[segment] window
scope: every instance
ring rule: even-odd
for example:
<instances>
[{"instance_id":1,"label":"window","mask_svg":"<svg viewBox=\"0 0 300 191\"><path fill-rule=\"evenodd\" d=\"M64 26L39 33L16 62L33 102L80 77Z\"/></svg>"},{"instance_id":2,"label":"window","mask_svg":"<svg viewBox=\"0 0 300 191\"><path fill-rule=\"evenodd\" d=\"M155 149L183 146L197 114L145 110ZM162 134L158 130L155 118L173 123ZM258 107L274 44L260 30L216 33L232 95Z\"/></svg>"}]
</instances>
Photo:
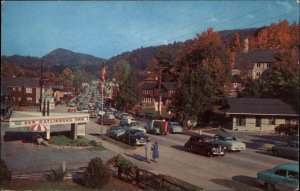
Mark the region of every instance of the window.
<instances>
[{"instance_id":1,"label":"window","mask_svg":"<svg viewBox=\"0 0 300 191\"><path fill-rule=\"evenodd\" d=\"M270 68L271 66L271 64L269 63L267 63L267 68Z\"/></svg>"},{"instance_id":2,"label":"window","mask_svg":"<svg viewBox=\"0 0 300 191\"><path fill-rule=\"evenodd\" d=\"M18 97L18 101L21 101L21 97Z\"/></svg>"},{"instance_id":3,"label":"window","mask_svg":"<svg viewBox=\"0 0 300 191\"><path fill-rule=\"evenodd\" d=\"M19 86L18 91L21 92L21 88Z\"/></svg>"},{"instance_id":4,"label":"window","mask_svg":"<svg viewBox=\"0 0 300 191\"><path fill-rule=\"evenodd\" d=\"M277 175L286 177L287 171L285 170L280 169L280 170L275 171L276 176Z\"/></svg>"},{"instance_id":5,"label":"window","mask_svg":"<svg viewBox=\"0 0 300 191\"><path fill-rule=\"evenodd\" d=\"M256 77L260 77L261 76L260 72L257 72L256 75Z\"/></svg>"},{"instance_id":6,"label":"window","mask_svg":"<svg viewBox=\"0 0 300 191\"><path fill-rule=\"evenodd\" d=\"M32 88L27 88L25 89L26 93L27 93L31 94L32 92Z\"/></svg>"},{"instance_id":7,"label":"window","mask_svg":"<svg viewBox=\"0 0 300 191\"><path fill-rule=\"evenodd\" d=\"M288 176L289 178L293 178L297 180L299 179L299 175L298 172L290 171L288 171Z\"/></svg>"},{"instance_id":8,"label":"window","mask_svg":"<svg viewBox=\"0 0 300 191\"><path fill-rule=\"evenodd\" d=\"M260 63L257 63L257 67L260 67Z\"/></svg>"},{"instance_id":9,"label":"window","mask_svg":"<svg viewBox=\"0 0 300 191\"><path fill-rule=\"evenodd\" d=\"M17 88L13 87L13 91L16 91L16 89Z\"/></svg>"},{"instance_id":10,"label":"window","mask_svg":"<svg viewBox=\"0 0 300 191\"><path fill-rule=\"evenodd\" d=\"M269 125L275 125L276 123L275 119L276 120L274 117L270 117L272 118L269 118Z\"/></svg>"},{"instance_id":11,"label":"window","mask_svg":"<svg viewBox=\"0 0 300 191\"><path fill-rule=\"evenodd\" d=\"M246 117L244 116L241 116L237 117L236 125L239 126L245 126L246 124Z\"/></svg>"},{"instance_id":12,"label":"window","mask_svg":"<svg viewBox=\"0 0 300 191\"><path fill-rule=\"evenodd\" d=\"M27 101L32 101L32 97L27 97Z\"/></svg>"}]
</instances>

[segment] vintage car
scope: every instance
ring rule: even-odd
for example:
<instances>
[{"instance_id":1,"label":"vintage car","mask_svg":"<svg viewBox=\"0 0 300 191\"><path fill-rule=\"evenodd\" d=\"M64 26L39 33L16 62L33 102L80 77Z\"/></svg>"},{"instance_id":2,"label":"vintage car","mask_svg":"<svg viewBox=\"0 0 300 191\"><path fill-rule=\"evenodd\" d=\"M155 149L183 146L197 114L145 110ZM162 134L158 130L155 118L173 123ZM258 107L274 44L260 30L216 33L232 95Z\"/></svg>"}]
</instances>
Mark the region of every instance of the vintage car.
<instances>
[{"instance_id":1,"label":"vintage car","mask_svg":"<svg viewBox=\"0 0 300 191\"><path fill-rule=\"evenodd\" d=\"M168 122L167 122L164 120L152 120L151 122L147 124L145 128L146 128L146 132L151 134L160 135L167 135L169 126L168 127Z\"/></svg>"},{"instance_id":2,"label":"vintage car","mask_svg":"<svg viewBox=\"0 0 300 191\"><path fill-rule=\"evenodd\" d=\"M128 129L134 129L142 131L143 133L147 133L146 132L145 126L144 128L141 124L137 123L132 123L126 127L128 127Z\"/></svg>"},{"instance_id":3,"label":"vintage car","mask_svg":"<svg viewBox=\"0 0 300 191\"><path fill-rule=\"evenodd\" d=\"M219 156L217 155L224 156L225 156L226 152L226 147L224 147L216 143L211 136L205 135L192 135L189 140L184 144L184 148L188 150L189 151L199 153L205 155L209 157L214 156Z\"/></svg>"},{"instance_id":4,"label":"vintage car","mask_svg":"<svg viewBox=\"0 0 300 191\"><path fill-rule=\"evenodd\" d=\"M246 148L246 144L239 141L237 141L237 139L229 134L230 133L224 132L218 132L214 137L214 142L215 142L220 145L224 147L226 147L227 151L238 151L245 150Z\"/></svg>"},{"instance_id":5,"label":"vintage car","mask_svg":"<svg viewBox=\"0 0 300 191\"><path fill-rule=\"evenodd\" d=\"M147 144L146 143L148 139L150 141L151 138L146 135L141 131L136 129L129 129L131 130L126 130L124 134L120 135L117 139L125 143L134 146L143 145Z\"/></svg>"},{"instance_id":6,"label":"vintage car","mask_svg":"<svg viewBox=\"0 0 300 191\"><path fill-rule=\"evenodd\" d=\"M288 158L293 158L298 159L299 153L299 143L296 141L292 141L286 144L274 145L271 149L272 154L276 156L282 156Z\"/></svg>"},{"instance_id":7,"label":"vintage car","mask_svg":"<svg viewBox=\"0 0 300 191\"><path fill-rule=\"evenodd\" d=\"M299 190L299 164L296 164L292 163L290 164L282 164L275 167L271 169L261 171L257 173L257 182L263 185L268 189L266 190L274 191L276 190L281 191L294 191Z\"/></svg>"},{"instance_id":8,"label":"vintage car","mask_svg":"<svg viewBox=\"0 0 300 191\"><path fill-rule=\"evenodd\" d=\"M169 132L172 133L183 133L183 127L177 122L169 122Z\"/></svg>"},{"instance_id":9,"label":"vintage car","mask_svg":"<svg viewBox=\"0 0 300 191\"><path fill-rule=\"evenodd\" d=\"M106 135L109 137L116 139L118 139L118 137L125 133L126 129L125 128L127 127L118 125L114 125L110 127L109 127L106 132Z\"/></svg>"}]
</instances>

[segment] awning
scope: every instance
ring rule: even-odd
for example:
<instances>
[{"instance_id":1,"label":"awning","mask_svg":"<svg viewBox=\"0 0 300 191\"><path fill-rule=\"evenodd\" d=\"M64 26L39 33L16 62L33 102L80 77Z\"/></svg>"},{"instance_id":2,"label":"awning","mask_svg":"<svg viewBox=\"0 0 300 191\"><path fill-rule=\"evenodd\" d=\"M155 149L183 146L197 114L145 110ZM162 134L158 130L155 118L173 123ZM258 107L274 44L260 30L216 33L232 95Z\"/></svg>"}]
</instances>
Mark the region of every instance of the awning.
<instances>
[{"instance_id":1,"label":"awning","mask_svg":"<svg viewBox=\"0 0 300 191\"><path fill-rule=\"evenodd\" d=\"M37 124L35 125L34 125L28 128L29 131L38 132L42 132L49 131L50 130L50 126L49 125L41 124Z\"/></svg>"}]
</instances>

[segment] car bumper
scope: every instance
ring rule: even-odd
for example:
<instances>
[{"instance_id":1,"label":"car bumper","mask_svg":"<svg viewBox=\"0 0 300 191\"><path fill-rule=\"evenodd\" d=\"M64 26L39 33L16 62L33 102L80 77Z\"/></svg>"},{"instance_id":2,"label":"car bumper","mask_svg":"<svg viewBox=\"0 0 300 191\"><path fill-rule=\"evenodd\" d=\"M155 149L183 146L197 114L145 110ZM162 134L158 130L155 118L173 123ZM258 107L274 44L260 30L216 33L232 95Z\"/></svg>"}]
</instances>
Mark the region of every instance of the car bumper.
<instances>
[{"instance_id":1,"label":"car bumper","mask_svg":"<svg viewBox=\"0 0 300 191\"><path fill-rule=\"evenodd\" d=\"M247 148L240 146L236 146L238 147L233 147L229 149L232 151L238 151L245 150Z\"/></svg>"},{"instance_id":2,"label":"car bumper","mask_svg":"<svg viewBox=\"0 0 300 191\"><path fill-rule=\"evenodd\" d=\"M225 151L213 151L212 154L216 156L220 156L225 155Z\"/></svg>"}]
</instances>

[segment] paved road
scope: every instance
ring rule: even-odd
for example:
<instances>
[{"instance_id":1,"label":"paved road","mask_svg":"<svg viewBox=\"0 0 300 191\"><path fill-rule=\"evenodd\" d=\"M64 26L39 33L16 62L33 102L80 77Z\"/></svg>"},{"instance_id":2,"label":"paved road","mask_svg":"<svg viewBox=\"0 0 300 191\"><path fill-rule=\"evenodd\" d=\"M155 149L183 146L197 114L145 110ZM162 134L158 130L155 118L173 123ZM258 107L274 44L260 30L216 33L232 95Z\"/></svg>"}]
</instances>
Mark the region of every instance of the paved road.
<instances>
[{"instance_id":1,"label":"paved road","mask_svg":"<svg viewBox=\"0 0 300 191\"><path fill-rule=\"evenodd\" d=\"M151 163L149 164L144 162L144 147L139 147L135 150L125 150L106 142L103 142L104 146L110 149L110 151L98 152L84 150L80 151L68 150L55 150L17 141L5 142L5 156L8 162L9 167L17 169L30 169L39 168L44 165L48 167L55 163L62 161L67 161L70 165L78 163L86 163L92 158L98 156L106 160L119 153L121 153L139 167L153 172L170 175L210 190L226 190L230 189L219 183L225 180L234 183L238 182L249 187L253 190L262 188L255 182L256 173L261 170L269 168L282 163L288 163L296 161L270 156L266 150L265 143L270 144L267 134L261 137L256 135L256 133L237 133L233 132L237 138L245 142L248 146L247 150L237 153L229 153L222 157L215 157L209 158L197 154L186 152L183 148L184 143L188 140L189 136L181 134L170 134L166 136L161 136L149 135L153 141L158 141L159 145L160 157L158 163ZM87 126L87 134L86 138L91 139L98 139L93 135L101 133L101 126L95 123L95 119L91 119ZM70 130L70 127L58 127L51 127L52 131ZM66 107L58 107L55 111L62 112L67 111ZM102 127L104 133L107 127Z\"/></svg>"}]
</instances>

